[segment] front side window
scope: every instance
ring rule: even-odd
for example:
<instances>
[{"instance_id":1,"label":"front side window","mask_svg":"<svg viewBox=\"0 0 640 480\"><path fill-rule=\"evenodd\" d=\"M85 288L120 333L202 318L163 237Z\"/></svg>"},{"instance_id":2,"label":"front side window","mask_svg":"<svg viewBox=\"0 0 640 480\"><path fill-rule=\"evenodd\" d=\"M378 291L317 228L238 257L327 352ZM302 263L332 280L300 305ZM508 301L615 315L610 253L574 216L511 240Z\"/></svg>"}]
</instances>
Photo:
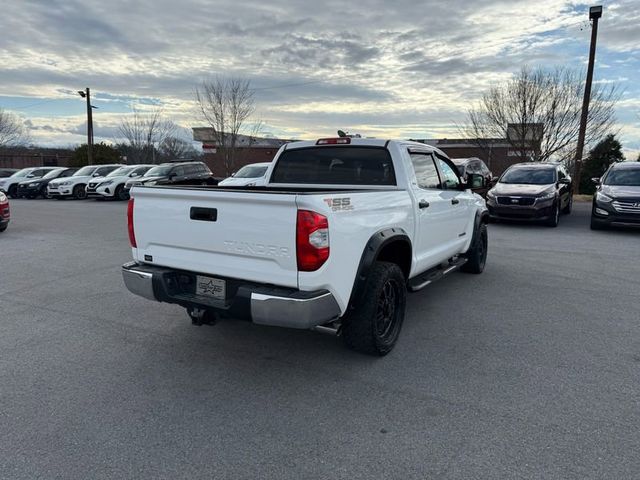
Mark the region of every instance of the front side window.
<instances>
[{"instance_id":1,"label":"front side window","mask_svg":"<svg viewBox=\"0 0 640 480\"><path fill-rule=\"evenodd\" d=\"M440 158L437 158L438 162L442 175L442 183L445 189L458 189L460 185L460 181L457 174L449 164Z\"/></svg>"},{"instance_id":2,"label":"front side window","mask_svg":"<svg viewBox=\"0 0 640 480\"><path fill-rule=\"evenodd\" d=\"M432 154L412 153L410 155L415 173L418 186L425 189L436 189L440 188L440 181Z\"/></svg>"}]
</instances>

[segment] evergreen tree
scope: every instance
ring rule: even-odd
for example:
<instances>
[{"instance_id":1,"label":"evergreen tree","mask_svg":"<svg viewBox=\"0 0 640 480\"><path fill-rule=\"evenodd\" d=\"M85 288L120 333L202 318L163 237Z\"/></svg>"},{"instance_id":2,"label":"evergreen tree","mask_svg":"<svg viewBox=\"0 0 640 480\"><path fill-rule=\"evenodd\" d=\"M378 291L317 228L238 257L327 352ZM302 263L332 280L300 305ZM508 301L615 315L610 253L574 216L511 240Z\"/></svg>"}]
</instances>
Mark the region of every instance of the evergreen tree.
<instances>
[{"instance_id":1,"label":"evergreen tree","mask_svg":"<svg viewBox=\"0 0 640 480\"><path fill-rule=\"evenodd\" d=\"M103 142L93 145L92 154L92 164L108 164L121 163L121 156L118 150ZM70 160L70 165L80 167L88 164L88 148L87 144L82 144L75 149Z\"/></svg>"},{"instance_id":2,"label":"evergreen tree","mask_svg":"<svg viewBox=\"0 0 640 480\"><path fill-rule=\"evenodd\" d=\"M622 153L620 142L616 139L614 134L609 134L590 151L589 155L584 164L581 179L581 184L579 189L579 193L586 194L593 194L595 191L595 186L590 178L601 177L610 165L614 163L624 161L624 157Z\"/></svg>"}]
</instances>

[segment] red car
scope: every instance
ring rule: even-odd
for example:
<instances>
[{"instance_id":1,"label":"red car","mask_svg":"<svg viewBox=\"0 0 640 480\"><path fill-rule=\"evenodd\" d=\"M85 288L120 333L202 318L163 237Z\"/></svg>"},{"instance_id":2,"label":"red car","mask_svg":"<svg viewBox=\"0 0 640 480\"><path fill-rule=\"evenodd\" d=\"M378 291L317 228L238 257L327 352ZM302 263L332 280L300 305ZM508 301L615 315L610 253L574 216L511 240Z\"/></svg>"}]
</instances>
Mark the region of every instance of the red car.
<instances>
[{"instance_id":1,"label":"red car","mask_svg":"<svg viewBox=\"0 0 640 480\"><path fill-rule=\"evenodd\" d=\"M10 219L10 211L8 199L4 193L0 192L0 232L3 232L7 227L9 223Z\"/></svg>"}]
</instances>

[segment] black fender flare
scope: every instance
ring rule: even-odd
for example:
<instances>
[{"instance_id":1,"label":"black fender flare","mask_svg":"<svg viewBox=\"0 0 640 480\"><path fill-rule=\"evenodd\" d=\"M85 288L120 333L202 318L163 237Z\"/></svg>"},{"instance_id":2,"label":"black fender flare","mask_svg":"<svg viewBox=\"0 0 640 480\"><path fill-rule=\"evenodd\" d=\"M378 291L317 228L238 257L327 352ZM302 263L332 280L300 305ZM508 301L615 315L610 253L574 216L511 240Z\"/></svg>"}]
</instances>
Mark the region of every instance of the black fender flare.
<instances>
[{"instance_id":1,"label":"black fender flare","mask_svg":"<svg viewBox=\"0 0 640 480\"><path fill-rule=\"evenodd\" d=\"M487 209L482 210L478 209L475 214L473 234L472 239L469 245L469 249L465 252L465 256L471 248L472 248L476 241L479 228L481 224L488 224L489 222L490 216Z\"/></svg>"},{"instance_id":2,"label":"black fender flare","mask_svg":"<svg viewBox=\"0 0 640 480\"><path fill-rule=\"evenodd\" d=\"M364 291L371 268L382 250L390 243L399 241L407 244L411 253L412 251L412 244L408 235L403 229L394 227L385 229L377 232L371 236L365 247L361 257L356 275L350 297L348 309L353 309L356 305L357 301L363 297ZM410 262L409 268L412 266Z\"/></svg>"}]
</instances>

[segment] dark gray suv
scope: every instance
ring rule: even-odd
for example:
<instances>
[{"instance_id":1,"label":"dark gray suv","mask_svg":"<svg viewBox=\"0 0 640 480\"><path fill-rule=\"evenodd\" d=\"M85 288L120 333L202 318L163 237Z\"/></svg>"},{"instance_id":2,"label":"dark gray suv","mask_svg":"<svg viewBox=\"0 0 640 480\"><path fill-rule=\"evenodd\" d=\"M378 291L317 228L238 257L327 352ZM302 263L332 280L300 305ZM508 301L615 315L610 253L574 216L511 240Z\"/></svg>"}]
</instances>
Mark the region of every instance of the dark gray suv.
<instances>
[{"instance_id":1,"label":"dark gray suv","mask_svg":"<svg viewBox=\"0 0 640 480\"><path fill-rule=\"evenodd\" d=\"M177 162L173 163L167 163L156 166L147 171L143 177L138 178L127 181L125 185L125 190L129 191L133 186L140 185L152 186L153 185L216 185L217 181L213 177L212 173L208 167L202 162Z\"/></svg>"},{"instance_id":2,"label":"dark gray suv","mask_svg":"<svg viewBox=\"0 0 640 480\"><path fill-rule=\"evenodd\" d=\"M560 213L570 214L572 207L573 186L571 178L562 165L551 163L536 163L530 162L517 164L510 167L503 173L494 187L487 192L487 206L492 219L532 220L541 221L552 227L558 226Z\"/></svg>"},{"instance_id":3,"label":"dark gray suv","mask_svg":"<svg viewBox=\"0 0 640 480\"><path fill-rule=\"evenodd\" d=\"M625 226L640 226L640 162L623 162L613 164L600 179L596 178L592 179L598 186L593 199L591 222L591 229L601 229L610 225Z\"/></svg>"}]
</instances>

